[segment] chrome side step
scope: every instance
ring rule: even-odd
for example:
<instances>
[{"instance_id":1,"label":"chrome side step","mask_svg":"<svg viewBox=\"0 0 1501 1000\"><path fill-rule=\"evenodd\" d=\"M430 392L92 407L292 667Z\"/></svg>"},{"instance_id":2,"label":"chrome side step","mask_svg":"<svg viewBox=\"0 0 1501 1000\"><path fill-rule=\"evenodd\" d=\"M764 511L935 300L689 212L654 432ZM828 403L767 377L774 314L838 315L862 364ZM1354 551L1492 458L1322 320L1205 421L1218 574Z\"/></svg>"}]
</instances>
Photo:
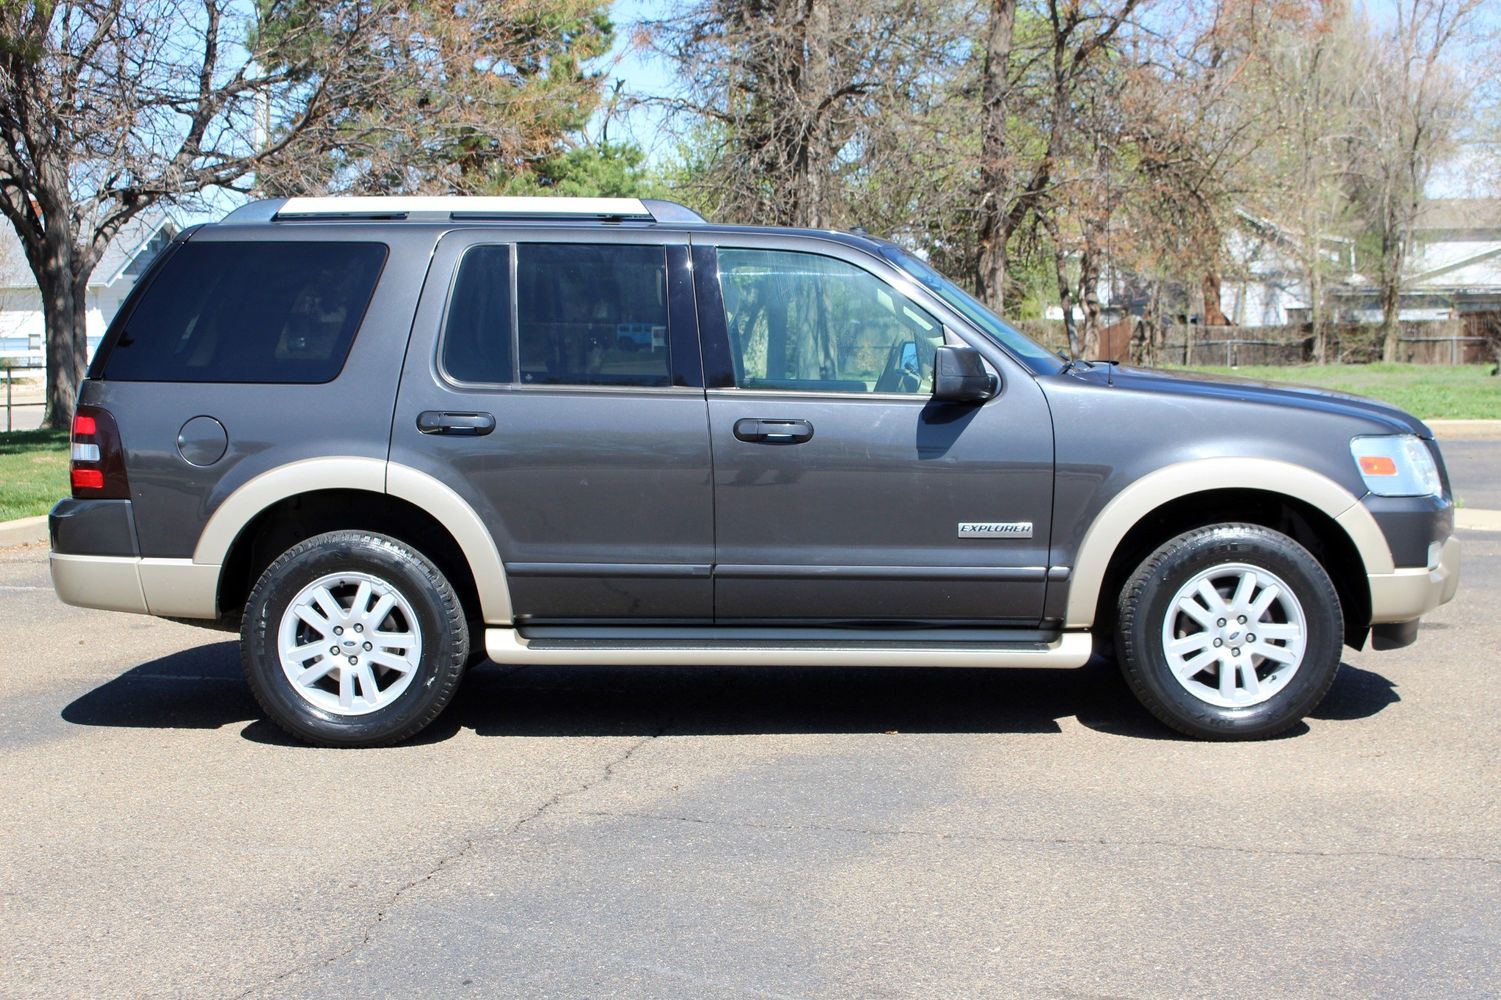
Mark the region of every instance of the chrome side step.
<instances>
[{"instance_id":1,"label":"chrome side step","mask_svg":"<svg viewBox=\"0 0 1501 1000\"><path fill-rule=\"evenodd\" d=\"M934 640L931 636L899 641L886 634L850 629L847 635L800 638L784 631L753 639L671 637L666 629L651 637L636 639L596 637L592 638L527 637L515 629L490 627L486 631L486 656L500 664L598 665L769 666L934 666L961 667L1045 667L1072 668L1084 665L1091 658L1092 644L1089 632L1067 632L1046 641L1031 638L1021 641Z\"/></svg>"}]
</instances>

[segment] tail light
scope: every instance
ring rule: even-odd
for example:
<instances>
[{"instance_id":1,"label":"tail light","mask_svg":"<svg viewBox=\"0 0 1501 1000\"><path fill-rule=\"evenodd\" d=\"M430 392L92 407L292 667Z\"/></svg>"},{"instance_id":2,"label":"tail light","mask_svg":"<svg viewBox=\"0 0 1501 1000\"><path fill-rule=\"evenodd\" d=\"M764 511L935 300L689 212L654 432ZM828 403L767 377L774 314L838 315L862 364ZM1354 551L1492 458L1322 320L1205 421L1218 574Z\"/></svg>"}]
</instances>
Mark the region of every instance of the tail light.
<instances>
[{"instance_id":1,"label":"tail light","mask_svg":"<svg viewBox=\"0 0 1501 1000\"><path fill-rule=\"evenodd\" d=\"M73 497L81 499L126 499L130 497L119 432L113 417L108 411L96 406L80 405L75 415L72 428L70 478Z\"/></svg>"}]
</instances>

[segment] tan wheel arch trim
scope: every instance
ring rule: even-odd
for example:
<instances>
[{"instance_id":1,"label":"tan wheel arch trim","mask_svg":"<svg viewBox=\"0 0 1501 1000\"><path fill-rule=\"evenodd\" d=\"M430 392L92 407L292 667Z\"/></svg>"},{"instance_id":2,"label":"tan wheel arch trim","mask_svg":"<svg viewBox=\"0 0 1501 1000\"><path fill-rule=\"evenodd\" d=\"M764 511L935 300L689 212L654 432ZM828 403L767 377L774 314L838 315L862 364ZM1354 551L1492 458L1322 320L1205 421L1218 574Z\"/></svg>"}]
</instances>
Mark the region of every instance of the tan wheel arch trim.
<instances>
[{"instance_id":1,"label":"tan wheel arch trim","mask_svg":"<svg viewBox=\"0 0 1501 1000\"><path fill-rule=\"evenodd\" d=\"M191 562L222 567L230 548L246 524L272 504L298 494L331 489L352 489L394 496L410 502L431 514L454 537L468 562L480 600L482 614L487 624L509 624L513 619L508 583L500 555L482 520L457 493L434 477L405 466L367 457L329 457L294 462L262 473L236 489L217 509L202 532Z\"/></svg>"},{"instance_id":2,"label":"tan wheel arch trim","mask_svg":"<svg viewBox=\"0 0 1501 1000\"><path fill-rule=\"evenodd\" d=\"M1082 540L1071 576L1065 619L1066 628L1086 628L1093 625L1097 603L1109 563L1125 535L1143 518L1166 503L1193 494L1228 489L1248 489L1282 494L1303 501L1328 515L1345 530L1361 556L1367 574L1393 573L1394 564L1390 549L1374 518L1355 496L1329 478L1304 467L1275 460L1247 458L1214 458L1179 463L1157 470L1129 485L1110 501L1096 517Z\"/></svg>"}]
</instances>

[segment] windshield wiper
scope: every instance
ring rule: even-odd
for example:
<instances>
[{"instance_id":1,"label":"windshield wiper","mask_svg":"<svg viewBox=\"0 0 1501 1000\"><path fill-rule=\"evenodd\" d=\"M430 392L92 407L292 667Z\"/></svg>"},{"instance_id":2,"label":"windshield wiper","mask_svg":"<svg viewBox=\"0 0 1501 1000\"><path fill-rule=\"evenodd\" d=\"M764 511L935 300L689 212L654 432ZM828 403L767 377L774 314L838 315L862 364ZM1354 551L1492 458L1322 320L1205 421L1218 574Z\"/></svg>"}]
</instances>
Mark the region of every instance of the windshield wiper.
<instances>
[{"instance_id":1,"label":"windshield wiper","mask_svg":"<svg viewBox=\"0 0 1501 1000\"><path fill-rule=\"evenodd\" d=\"M1084 359L1078 359L1072 358L1062 350L1059 350L1054 352L1064 363L1058 374L1066 374L1078 367L1083 365L1083 370L1092 370L1095 363Z\"/></svg>"}]
</instances>

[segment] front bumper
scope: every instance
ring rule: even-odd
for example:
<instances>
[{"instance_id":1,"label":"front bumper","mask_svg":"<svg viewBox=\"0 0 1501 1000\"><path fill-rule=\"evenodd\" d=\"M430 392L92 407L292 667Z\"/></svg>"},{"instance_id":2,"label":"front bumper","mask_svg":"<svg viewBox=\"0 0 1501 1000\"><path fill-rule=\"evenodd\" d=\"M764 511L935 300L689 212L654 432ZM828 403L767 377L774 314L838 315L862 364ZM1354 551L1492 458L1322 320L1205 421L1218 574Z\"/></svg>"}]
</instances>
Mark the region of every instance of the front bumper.
<instances>
[{"instance_id":1,"label":"front bumper","mask_svg":"<svg viewBox=\"0 0 1501 1000\"><path fill-rule=\"evenodd\" d=\"M1397 569L1391 573L1368 575L1371 599L1371 625L1408 622L1417 619L1454 597L1460 578L1460 546L1457 538L1451 537L1441 543L1435 543L1439 555L1429 566Z\"/></svg>"}]
</instances>

